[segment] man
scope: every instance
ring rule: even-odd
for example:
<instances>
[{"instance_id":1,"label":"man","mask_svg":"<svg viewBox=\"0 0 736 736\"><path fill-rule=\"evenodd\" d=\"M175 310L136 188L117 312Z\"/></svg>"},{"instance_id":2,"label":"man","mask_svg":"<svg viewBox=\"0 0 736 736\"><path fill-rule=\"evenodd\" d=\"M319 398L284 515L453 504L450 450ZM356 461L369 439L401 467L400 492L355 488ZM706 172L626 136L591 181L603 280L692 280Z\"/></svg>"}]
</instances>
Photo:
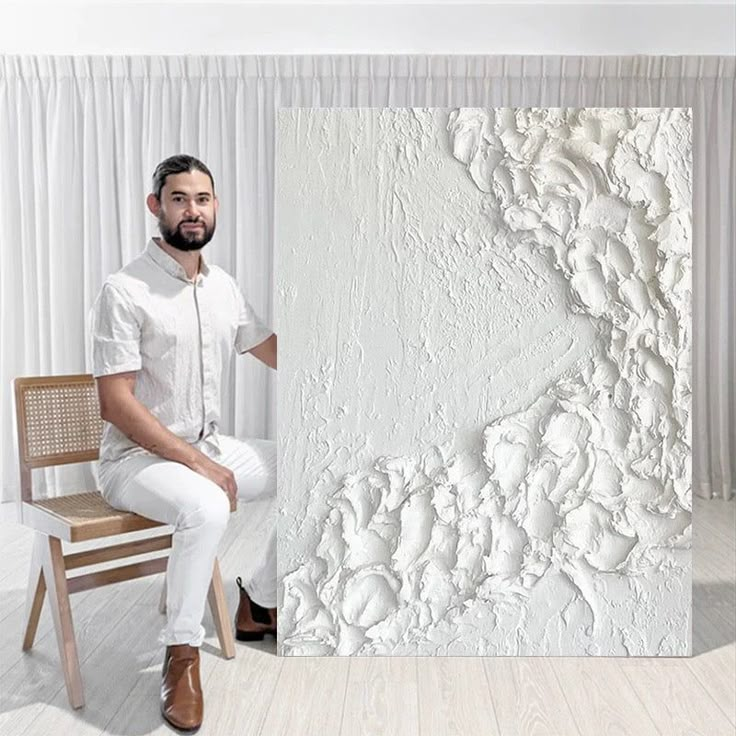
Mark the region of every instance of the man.
<instances>
[{"instance_id":1,"label":"man","mask_svg":"<svg viewBox=\"0 0 736 736\"><path fill-rule=\"evenodd\" d=\"M153 237L142 254L105 281L93 311L93 360L104 427L100 453L99 477L102 493L111 505L175 526L167 572L166 623L159 640L166 645L161 692L162 717L179 730L196 730L202 723L203 703L199 673L199 649L204 633L201 623L218 545L237 499L251 500L275 495L275 442L263 440L239 440L218 432L221 378L233 351L251 354L274 370L277 363L277 336L260 321L231 276L217 266L207 264L200 252L215 232L218 203L210 170L193 156L179 155L165 159L153 172L153 190L145 202L158 221L161 238ZM241 596L236 621L237 639L262 639L265 634L276 635L276 529L270 529L264 563L245 588L238 577Z\"/></svg>"}]
</instances>

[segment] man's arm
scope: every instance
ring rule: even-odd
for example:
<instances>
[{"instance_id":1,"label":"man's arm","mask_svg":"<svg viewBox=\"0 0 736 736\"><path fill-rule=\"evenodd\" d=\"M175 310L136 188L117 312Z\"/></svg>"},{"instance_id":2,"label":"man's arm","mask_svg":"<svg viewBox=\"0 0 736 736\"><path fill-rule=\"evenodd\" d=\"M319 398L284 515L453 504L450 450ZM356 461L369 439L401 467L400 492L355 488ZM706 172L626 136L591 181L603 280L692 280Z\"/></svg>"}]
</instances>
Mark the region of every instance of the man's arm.
<instances>
[{"instance_id":1,"label":"man's arm","mask_svg":"<svg viewBox=\"0 0 736 736\"><path fill-rule=\"evenodd\" d=\"M211 480L223 489L228 495L233 510L236 506L237 490L234 475L231 470L213 461L190 444L167 429L134 395L136 371L96 377L101 415L104 420L114 425L131 440L142 447L166 459L181 463Z\"/></svg>"},{"instance_id":2,"label":"man's arm","mask_svg":"<svg viewBox=\"0 0 736 736\"><path fill-rule=\"evenodd\" d=\"M273 369L277 369L277 336L274 332L265 340L253 348L247 351L266 365Z\"/></svg>"}]
</instances>

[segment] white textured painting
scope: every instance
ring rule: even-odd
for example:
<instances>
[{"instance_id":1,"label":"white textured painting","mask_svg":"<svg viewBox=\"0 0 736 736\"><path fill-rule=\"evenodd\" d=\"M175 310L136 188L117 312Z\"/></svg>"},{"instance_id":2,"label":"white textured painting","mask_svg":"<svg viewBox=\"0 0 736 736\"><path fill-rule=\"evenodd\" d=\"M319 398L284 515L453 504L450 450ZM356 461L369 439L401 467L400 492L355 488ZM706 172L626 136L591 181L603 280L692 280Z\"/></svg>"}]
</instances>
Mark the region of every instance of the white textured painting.
<instances>
[{"instance_id":1,"label":"white textured painting","mask_svg":"<svg viewBox=\"0 0 736 736\"><path fill-rule=\"evenodd\" d=\"M280 348L278 381L280 652L285 655L687 655L691 653L691 117L689 109L284 109L279 112L277 143L277 326Z\"/></svg>"}]
</instances>

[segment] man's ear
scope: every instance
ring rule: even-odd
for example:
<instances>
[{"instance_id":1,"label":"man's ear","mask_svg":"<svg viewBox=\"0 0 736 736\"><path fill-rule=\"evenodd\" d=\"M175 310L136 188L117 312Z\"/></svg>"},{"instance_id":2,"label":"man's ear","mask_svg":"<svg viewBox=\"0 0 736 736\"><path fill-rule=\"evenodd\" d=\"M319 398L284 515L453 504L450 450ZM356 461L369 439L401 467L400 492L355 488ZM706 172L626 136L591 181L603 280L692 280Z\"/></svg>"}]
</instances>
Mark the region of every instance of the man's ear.
<instances>
[{"instance_id":1,"label":"man's ear","mask_svg":"<svg viewBox=\"0 0 736 736\"><path fill-rule=\"evenodd\" d=\"M214 196L214 209L215 213L217 213L219 206L219 200L217 196Z\"/></svg>"},{"instance_id":2,"label":"man's ear","mask_svg":"<svg viewBox=\"0 0 736 736\"><path fill-rule=\"evenodd\" d=\"M153 215L157 217L159 213L161 206L160 201L154 193L149 193L146 199L146 203L149 210Z\"/></svg>"}]
</instances>

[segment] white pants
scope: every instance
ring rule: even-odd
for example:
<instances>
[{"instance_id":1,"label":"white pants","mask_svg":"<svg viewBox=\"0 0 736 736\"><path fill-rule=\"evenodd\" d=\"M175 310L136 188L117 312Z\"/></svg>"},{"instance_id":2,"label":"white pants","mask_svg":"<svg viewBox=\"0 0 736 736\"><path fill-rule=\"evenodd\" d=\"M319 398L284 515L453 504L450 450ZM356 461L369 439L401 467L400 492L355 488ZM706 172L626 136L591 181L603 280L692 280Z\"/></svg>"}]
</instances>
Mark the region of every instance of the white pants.
<instances>
[{"instance_id":1,"label":"white pants","mask_svg":"<svg viewBox=\"0 0 736 736\"><path fill-rule=\"evenodd\" d=\"M184 644L200 647L204 636L202 621L216 553L230 515L229 501L225 492L212 481L181 464L148 454L136 454L113 463L100 463L99 480L103 496L113 507L134 512L175 527L167 570L167 622L158 640L165 645ZM255 439L241 440L218 433L215 440L201 440L193 445L216 462L230 469L234 474L240 500L249 501L274 497L276 492L276 449L274 441ZM246 587L252 600L266 608L276 607L276 526L268 532L263 564L254 574Z\"/></svg>"}]
</instances>

